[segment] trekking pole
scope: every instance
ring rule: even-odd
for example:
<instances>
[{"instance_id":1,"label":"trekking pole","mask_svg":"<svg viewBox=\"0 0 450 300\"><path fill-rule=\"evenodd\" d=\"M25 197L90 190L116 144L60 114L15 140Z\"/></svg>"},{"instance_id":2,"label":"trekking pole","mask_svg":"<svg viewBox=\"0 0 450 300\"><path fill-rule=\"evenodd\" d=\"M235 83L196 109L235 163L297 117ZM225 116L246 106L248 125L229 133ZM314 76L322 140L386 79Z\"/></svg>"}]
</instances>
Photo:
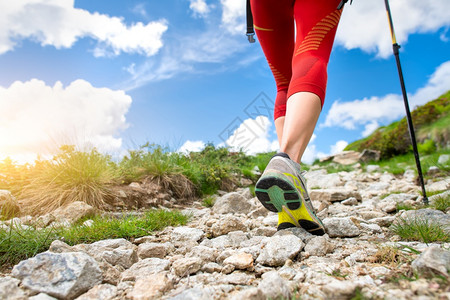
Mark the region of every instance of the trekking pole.
<instances>
[{"instance_id":1,"label":"trekking pole","mask_svg":"<svg viewBox=\"0 0 450 300\"><path fill-rule=\"evenodd\" d=\"M399 75L400 81L403 97L406 113L409 131L417 168L423 196L423 203L428 206L428 199L426 195L425 187L422 172L418 150L415 135L414 129L409 106L407 96L402 70L400 62L399 53L400 45L397 43L394 31L393 23L390 9L388 0L385 0L386 11L387 13L391 35L393 46L393 52L395 56L396 60L397 67Z\"/></svg>"}]
</instances>

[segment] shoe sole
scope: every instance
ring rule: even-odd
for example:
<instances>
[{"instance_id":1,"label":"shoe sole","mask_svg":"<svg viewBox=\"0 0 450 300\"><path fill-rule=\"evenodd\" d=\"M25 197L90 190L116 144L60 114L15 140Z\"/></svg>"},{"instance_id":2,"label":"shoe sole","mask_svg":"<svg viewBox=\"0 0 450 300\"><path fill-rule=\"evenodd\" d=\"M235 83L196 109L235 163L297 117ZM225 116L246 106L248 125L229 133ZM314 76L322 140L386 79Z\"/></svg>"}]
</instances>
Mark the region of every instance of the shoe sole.
<instances>
[{"instance_id":1,"label":"shoe sole","mask_svg":"<svg viewBox=\"0 0 450 300\"><path fill-rule=\"evenodd\" d=\"M296 187L292 185L289 181L284 180L275 175L268 174L260 179L255 186L255 193L258 199L265 208L273 212L283 212L289 215L294 224L298 227L301 227L312 234L317 235L321 235L325 234L325 229L316 222L308 219L315 219L315 217L310 214L304 204L302 207L302 197L299 193ZM301 207L299 219L296 219L289 210L297 210Z\"/></svg>"}]
</instances>

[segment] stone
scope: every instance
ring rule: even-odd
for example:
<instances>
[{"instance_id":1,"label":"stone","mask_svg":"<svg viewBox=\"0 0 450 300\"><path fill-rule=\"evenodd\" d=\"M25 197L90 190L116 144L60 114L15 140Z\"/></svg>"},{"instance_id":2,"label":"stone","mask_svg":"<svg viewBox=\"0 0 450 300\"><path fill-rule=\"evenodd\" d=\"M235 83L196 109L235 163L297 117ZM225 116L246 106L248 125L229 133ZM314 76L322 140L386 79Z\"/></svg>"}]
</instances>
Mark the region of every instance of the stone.
<instances>
[{"instance_id":1,"label":"stone","mask_svg":"<svg viewBox=\"0 0 450 300\"><path fill-rule=\"evenodd\" d=\"M240 213L244 213L246 214L251 212L255 207L248 201L249 199L245 197L241 194L237 192L226 193L224 196L218 198L215 202L212 208L213 212L217 214Z\"/></svg>"},{"instance_id":2,"label":"stone","mask_svg":"<svg viewBox=\"0 0 450 300\"><path fill-rule=\"evenodd\" d=\"M58 240L54 240L51 244L48 250L49 252L58 253L68 252L72 252L74 251L71 246L70 246L62 241Z\"/></svg>"},{"instance_id":3,"label":"stone","mask_svg":"<svg viewBox=\"0 0 450 300\"><path fill-rule=\"evenodd\" d=\"M377 224L369 224L363 223L361 222L360 224L361 228L366 230L370 232L377 233L382 233L382 231L381 227Z\"/></svg>"},{"instance_id":4,"label":"stone","mask_svg":"<svg viewBox=\"0 0 450 300\"><path fill-rule=\"evenodd\" d=\"M327 218L322 221L326 229L326 231L330 237L354 237L359 235L360 231L358 227L354 224L350 218L339 218L333 217L331 218Z\"/></svg>"},{"instance_id":5,"label":"stone","mask_svg":"<svg viewBox=\"0 0 450 300\"><path fill-rule=\"evenodd\" d=\"M102 282L114 285L117 285L119 282L121 277L121 273L118 269L123 269L119 266L120 267L115 267L110 264L104 260L103 260L99 262L99 266L102 272Z\"/></svg>"},{"instance_id":6,"label":"stone","mask_svg":"<svg viewBox=\"0 0 450 300\"><path fill-rule=\"evenodd\" d=\"M103 240L90 244L81 244L73 246L74 251L81 251L85 252L99 261L103 259L109 263L114 266L118 265L126 269L130 267L138 261L137 250L137 246L126 240L122 238L117 239L113 239Z\"/></svg>"},{"instance_id":7,"label":"stone","mask_svg":"<svg viewBox=\"0 0 450 300\"><path fill-rule=\"evenodd\" d=\"M96 299L109 300L114 299L117 295L117 287L113 285L109 284L101 284L95 286L86 293L75 299L78 300L98 300Z\"/></svg>"},{"instance_id":8,"label":"stone","mask_svg":"<svg viewBox=\"0 0 450 300\"><path fill-rule=\"evenodd\" d=\"M143 300L160 299L163 294L167 291L173 288L173 284L172 280L168 277L166 272L163 273L153 274L139 278L136 282L132 291L127 295L129 299L138 300Z\"/></svg>"},{"instance_id":9,"label":"stone","mask_svg":"<svg viewBox=\"0 0 450 300\"><path fill-rule=\"evenodd\" d=\"M344 205L350 205L348 206L358 205L359 202L358 201L355 197L351 197L341 202Z\"/></svg>"},{"instance_id":10,"label":"stone","mask_svg":"<svg viewBox=\"0 0 450 300\"><path fill-rule=\"evenodd\" d=\"M21 290L18 286L20 282L20 281L14 278L8 277L2 277L4 278L0 278L0 299L11 299L24 300L29 298L26 295L23 290Z\"/></svg>"},{"instance_id":11,"label":"stone","mask_svg":"<svg viewBox=\"0 0 450 300\"><path fill-rule=\"evenodd\" d=\"M423 273L428 275L432 275L434 274L443 276L448 277L450 272L450 251L443 249L438 246L431 246L424 251L413 261L411 265L413 270L419 273Z\"/></svg>"},{"instance_id":12,"label":"stone","mask_svg":"<svg viewBox=\"0 0 450 300\"><path fill-rule=\"evenodd\" d=\"M239 285L248 285L254 280L254 276L242 272L236 271L229 275L222 277L222 278L221 282L226 284Z\"/></svg>"},{"instance_id":13,"label":"stone","mask_svg":"<svg viewBox=\"0 0 450 300\"><path fill-rule=\"evenodd\" d=\"M441 165L443 165L447 163L450 159L450 155L446 154L443 154L439 156L437 163Z\"/></svg>"},{"instance_id":14,"label":"stone","mask_svg":"<svg viewBox=\"0 0 450 300\"><path fill-rule=\"evenodd\" d=\"M323 256L333 251L334 249L334 245L324 236L316 236L309 240L304 249L305 252L309 253L309 255L314 256Z\"/></svg>"},{"instance_id":15,"label":"stone","mask_svg":"<svg viewBox=\"0 0 450 300\"><path fill-rule=\"evenodd\" d=\"M172 234L173 240L183 241L187 241L188 240L197 242L203 238L204 234L205 234L203 230L195 228L193 228L185 226L180 226L182 227L177 227L173 229Z\"/></svg>"},{"instance_id":16,"label":"stone","mask_svg":"<svg viewBox=\"0 0 450 300\"><path fill-rule=\"evenodd\" d=\"M305 230L305 229L297 227L292 227L290 228L284 229L276 232L275 236L295 235L297 237L301 240L306 243L315 236L313 235Z\"/></svg>"},{"instance_id":17,"label":"stone","mask_svg":"<svg viewBox=\"0 0 450 300\"><path fill-rule=\"evenodd\" d=\"M203 263L208 262L214 262L218 256L219 255L218 251L214 248L207 247L202 245L200 245L195 247L185 256L190 257L197 257L201 259Z\"/></svg>"},{"instance_id":18,"label":"stone","mask_svg":"<svg viewBox=\"0 0 450 300\"><path fill-rule=\"evenodd\" d=\"M333 161L334 162L344 165L349 165L357 163L359 161L360 153L355 151L344 151L340 153L335 155L334 154Z\"/></svg>"},{"instance_id":19,"label":"stone","mask_svg":"<svg viewBox=\"0 0 450 300\"><path fill-rule=\"evenodd\" d=\"M13 268L12 273L13 277L20 279L23 286L36 293L41 292L59 298L72 299L82 294L101 282L102 274L97 262L91 257L85 253L79 252L57 253L46 252L38 254L34 257L21 262Z\"/></svg>"},{"instance_id":20,"label":"stone","mask_svg":"<svg viewBox=\"0 0 450 300\"><path fill-rule=\"evenodd\" d=\"M397 209L397 204L405 202L409 200L416 200L418 196L404 193L399 193L401 194L393 194L389 195L378 203L377 202L377 207L383 211L387 213L395 212Z\"/></svg>"},{"instance_id":21,"label":"stone","mask_svg":"<svg viewBox=\"0 0 450 300\"><path fill-rule=\"evenodd\" d=\"M340 188L334 188L332 189L317 189L311 190L309 194L310 194L311 200L324 201L331 202L342 201L352 197L356 198L358 200L362 200L361 194L359 192L348 189Z\"/></svg>"},{"instance_id":22,"label":"stone","mask_svg":"<svg viewBox=\"0 0 450 300\"><path fill-rule=\"evenodd\" d=\"M220 250L231 247L231 242L228 235L223 235L212 239L205 239L201 242L200 246L203 246ZM194 246L193 250L195 248Z\"/></svg>"},{"instance_id":23,"label":"stone","mask_svg":"<svg viewBox=\"0 0 450 300\"><path fill-rule=\"evenodd\" d=\"M245 225L239 217L231 215L226 215L226 216L215 223L211 226L211 233L213 237L216 237L227 234L233 231L247 231L247 229Z\"/></svg>"},{"instance_id":24,"label":"stone","mask_svg":"<svg viewBox=\"0 0 450 300\"><path fill-rule=\"evenodd\" d=\"M366 171L370 173L380 170L380 166L378 165L367 165L366 167Z\"/></svg>"},{"instance_id":25,"label":"stone","mask_svg":"<svg viewBox=\"0 0 450 300\"><path fill-rule=\"evenodd\" d=\"M266 217L262 220L263 225L270 227L277 227L278 223L278 215L276 214L271 213Z\"/></svg>"},{"instance_id":26,"label":"stone","mask_svg":"<svg viewBox=\"0 0 450 300\"><path fill-rule=\"evenodd\" d=\"M168 298L168 300L209 300L213 299L213 295L215 294L213 290L209 288L209 289L202 286L198 286L200 287L195 287L183 290L183 291L176 295L172 297Z\"/></svg>"},{"instance_id":27,"label":"stone","mask_svg":"<svg viewBox=\"0 0 450 300\"><path fill-rule=\"evenodd\" d=\"M290 267L286 265L285 265L277 271L279 275L283 278L287 280L291 280L297 275L297 271Z\"/></svg>"},{"instance_id":28,"label":"stone","mask_svg":"<svg viewBox=\"0 0 450 300\"><path fill-rule=\"evenodd\" d=\"M370 219L369 218L368 222L376 224L380 226L381 227L388 227L394 222L396 218L393 216L384 216L386 217L382 217Z\"/></svg>"},{"instance_id":29,"label":"stone","mask_svg":"<svg viewBox=\"0 0 450 300\"><path fill-rule=\"evenodd\" d=\"M305 177L307 181L307 186L309 190L316 188L322 188L322 189L339 187L344 185L344 183L341 179L338 173L327 174L325 170L318 170L320 171L315 171L309 172L305 174Z\"/></svg>"},{"instance_id":30,"label":"stone","mask_svg":"<svg viewBox=\"0 0 450 300\"><path fill-rule=\"evenodd\" d=\"M262 279L258 286L258 290L259 288L267 299L277 299L279 298L290 299L290 290L288 286L286 281L275 271L270 271L262 275Z\"/></svg>"},{"instance_id":31,"label":"stone","mask_svg":"<svg viewBox=\"0 0 450 300\"><path fill-rule=\"evenodd\" d=\"M386 213L381 212L373 210L369 210L371 211L358 211L357 214L362 218L365 220L368 220L376 218L381 218L386 216Z\"/></svg>"},{"instance_id":32,"label":"stone","mask_svg":"<svg viewBox=\"0 0 450 300\"><path fill-rule=\"evenodd\" d=\"M359 159L358 160L363 163L367 163L373 161L379 161L381 156L381 155L380 151L367 149L364 149L362 153L359 155Z\"/></svg>"},{"instance_id":33,"label":"stone","mask_svg":"<svg viewBox=\"0 0 450 300\"><path fill-rule=\"evenodd\" d=\"M256 262L264 265L273 266L283 266L287 259L294 259L303 248L304 244L301 239L291 234L288 235L268 237L268 242L262 250L256 261Z\"/></svg>"},{"instance_id":34,"label":"stone","mask_svg":"<svg viewBox=\"0 0 450 300\"><path fill-rule=\"evenodd\" d=\"M173 270L176 275L180 277L184 277L190 275L190 274L194 274L201 269L202 265L202 261L200 258L194 257L190 257L188 258L184 258L176 260L172 265Z\"/></svg>"},{"instance_id":35,"label":"stone","mask_svg":"<svg viewBox=\"0 0 450 300\"><path fill-rule=\"evenodd\" d=\"M170 261L165 259L155 258L148 258L141 260L133 265L128 269L123 272L121 280L124 281L133 281L142 276L161 272L165 270L168 270L170 265Z\"/></svg>"},{"instance_id":36,"label":"stone","mask_svg":"<svg viewBox=\"0 0 450 300\"><path fill-rule=\"evenodd\" d=\"M322 289L329 298L327 299L333 299L331 300L338 299L351 299L354 294L356 289L358 286L358 284L354 282L346 280L344 281L334 280L324 285Z\"/></svg>"},{"instance_id":37,"label":"stone","mask_svg":"<svg viewBox=\"0 0 450 300\"><path fill-rule=\"evenodd\" d=\"M2 216L7 219L20 215L21 210L16 199L11 193L10 191L6 190L1 190L0 188L0 216Z\"/></svg>"},{"instance_id":38,"label":"stone","mask_svg":"<svg viewBox=\"0 0 450 300\"><path fill-rule=\"evenodd\" d=\"M223 261L224 264L229 264L233 265L236 269L240 269L242 270L247 269L253 267L253 257L251 254L245 253L239 253L230 256Z\"/></svg>"},{"instance_id":39,"label":"stone","mask_svg":"<svg viewBox=\"0 0 450 300\"><path fill-rule=\"evenodd\" d=\"M58 222L68 222L69 224L73 224L83 218L92 216L96 214L95 208L84 202L80 201L76 201L64 206L60 207L53 211L52 214Z\"/></svg>"},{"instance_id":40,"label":"stone","mask_svg":"<svg viewBox=\"0 0 450 300\"><path fill-rule=\"evenodd\" d=\"M400 216L400 218L406 220L417 220L421 221L428 222L428 224L436 224L440 227L448 234L450 234L450 215L438 210L437 210L427 208L425 209L414 210L404 211Z\"/></svg>"},{"instance_id":41,"label":"stone","mask_svg":"<svg viewBox=\"0 0 450 300\"><path fill-rule=\"evenodd\" d=\"M201 271L209 273L220 272L222 268L220 265L214 262L210 262L205 264L204 264L201 269Z\"/></svg>"},{"instance_id":42,"label":"stone","mask_svg":"<svg viewBox=\"0 0 450 300\"><path fill-rule=\"evenodd\" d=\"M30 300L57 300L57 299L48 295L44 293L40 293L38 294L28 298Z\"/></svg>"},{"instance_id":43,"label":"stone","mask_svg":"<svg viewBox=\"0 0 450 300\"><path fill-rule=\"evenodd\" d=\"M240 300L244 299L249 300L266 300L266 297L265 297L263 292L259 288L255 287L251 287L240 291L231 297L232 300Z\"/></svg>"},{"instance_id":44,"label":"stone","mask_svg":"<svg viewBox=\"0 0 450 300\"><path fill-rule=\"evenodd\" d=\"M426 185L426 191L431 192L438 191L449 190L450 188L450 180L446 179L448 180L443 180L431 183Z\"/></svg>"},{"instance_id":45,"label":"stone","mask_svg":"<svg viewBox=\"0 0 450 300\"><path fill-rule=\"evenodd\" d=\"M169 250L170 246L169 243L143 243L138 246L138 248L137 253L138 257L142 259L154 257L159 258L164 258L167 254Z\"/></svg>"}]
</instances>

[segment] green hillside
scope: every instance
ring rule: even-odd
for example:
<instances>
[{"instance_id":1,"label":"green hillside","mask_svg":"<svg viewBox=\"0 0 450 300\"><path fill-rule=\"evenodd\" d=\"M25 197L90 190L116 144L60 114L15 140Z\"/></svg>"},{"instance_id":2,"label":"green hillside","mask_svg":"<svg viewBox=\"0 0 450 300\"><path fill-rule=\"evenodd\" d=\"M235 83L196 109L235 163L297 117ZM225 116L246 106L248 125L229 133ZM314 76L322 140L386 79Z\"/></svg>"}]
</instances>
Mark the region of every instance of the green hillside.
<instances>
[{"instance_id":1,"label":"green hillside","mask_svg":"<svg viewBox=\"0 0 450 300\"><path fill-rule=\"evenodd\" d=\"M426 148L425 150L446 148L450 141L450 90L436 99L416 108L415 110L411 112L417 140L422 148ZM406 116L400 120L392 123L390 125L379 128L369 136L363 139L355 141L347 146L345 150L363 151L365 149L377 150L381 152L381 159L387 159L399 155L407 153L411 151L411 146Z\"/></svg>"}]
</instances>

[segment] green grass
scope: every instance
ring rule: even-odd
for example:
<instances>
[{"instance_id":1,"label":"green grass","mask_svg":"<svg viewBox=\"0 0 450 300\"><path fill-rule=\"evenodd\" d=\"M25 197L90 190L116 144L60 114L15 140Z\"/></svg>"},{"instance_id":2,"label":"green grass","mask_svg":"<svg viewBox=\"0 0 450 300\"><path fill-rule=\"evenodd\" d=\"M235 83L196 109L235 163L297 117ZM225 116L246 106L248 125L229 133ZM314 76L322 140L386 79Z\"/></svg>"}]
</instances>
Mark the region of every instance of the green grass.
<instances>
[{"instance_id":1,"label":"green grass","mask_svg":"<svg viewBox=\"0 0 450 300\"><path fill-rule=\"evenodd\" d=\"M202 204L203 206L211 208L211 206L212 208L215 202L215 197L211 195L209 195L204 198L203 197Z\"/></svg>"},{"instance_id":2,"label":"green grass","mask_svg":"<svg viewBox=\"0 0 450 300\"><path fill-rule=\"evenodd\" d=\"M446 212L450 206L450 194L448 193L445 195L441 195L436 198L431 205L433 208L441 211Z\"/></svg>"},{"instance_id":3,"label":"green grass","mask_svg":"<svg viewBox=\"0 0 450 300\"><path fill-rule=\"evenodd\" d=\"M155 210L149 210L141 217L129 216L119 219L107 217L93 217L93 226L85 226L80 223L67 228L63 227L51 227L37 230L32 227L18 226L10 226L9 229L0 229L0 266L13 265L22 260L32 257L41 252L46 251L49 247L52 241L59 239L70 245L74 245L82 243L91 243L100 240L118 238L124 238L128 240L151 234L155 231L160 230L167 226L172 226L183 225L187 223L189 217L177 211Z\"/></svg>"},{"instance_id":4,"label":"green grass","mask_svg":"<svg viewBox=\"0 0 450 300\"><path fill-rule=\"evenodd\" d=\"M408 219L399 218L397 222L390 227L391 231L399 236L404 240L413 241L419 241L427 243L436 242L449 242L450 238L440 226L440 225L429 221L424 218L415 217L417 218L406 218Z\"/></svg>"},{"instance_id":5,"label":"green grass","mask_svg":"<svg viewBox=\"0 0 450 300\"><path fill-rule=\"evenodd\" d=\"M351 165L344 165L336 163L330 161L326 162L320 162L318 159L314 161L313 165L317 165L320 167L324 168L329 174L334 173L342 172L342 171L346 172L350 172L354 170L354 167Z\"/></svg>"}]
</instances>

